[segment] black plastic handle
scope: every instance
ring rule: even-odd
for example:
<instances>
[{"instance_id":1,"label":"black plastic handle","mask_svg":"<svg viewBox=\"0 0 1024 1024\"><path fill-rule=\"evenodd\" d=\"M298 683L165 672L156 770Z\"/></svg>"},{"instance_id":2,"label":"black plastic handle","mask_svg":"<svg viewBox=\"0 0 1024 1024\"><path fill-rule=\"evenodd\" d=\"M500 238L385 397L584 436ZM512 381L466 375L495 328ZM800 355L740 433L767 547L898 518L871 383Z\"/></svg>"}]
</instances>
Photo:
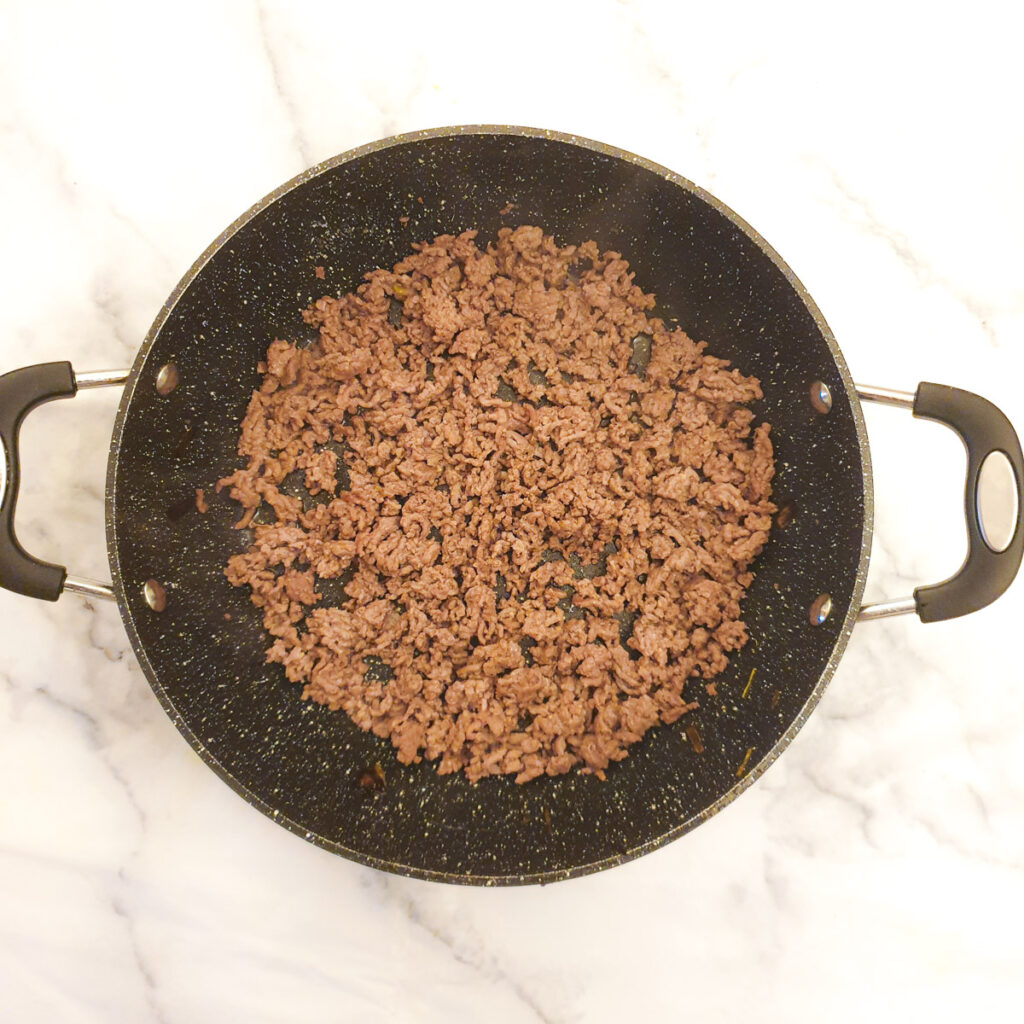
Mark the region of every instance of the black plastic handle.
<instances>
[{"instance_id":1,"label":"black plastic handle","mask_svg":"<svg viewBox=\"0 0 1024 1024\"><path fill-rule=\"evenodd\" d=\"M914 593L918 614L923 622L941 621L965 615L988 605L1002 594L1014 580L1024 556L1024 460L1018 436L1007 418L995 405L976 394L951 387L924 382L918 386L913 407L913 415L941 422L953 429L964 441L968 457L965 493L965 508L968 537L968 553L964 564L954 576L937 585L917 588ZM1002 452L1012 464L1017 492L1017 518L1012 539L1004 551L994 551L983 538L980 526L977 489L979 473L986 458L993 452Z\"/></svg>"},{"instance_id":2,"label":"black plastic handle","mask_svg":"<svg viewBox=\"0 0 1024 1024\"><path fill-rule=\"evenodd\" d=\"M25 367L0 376L0 439L3 449L1 456L5 461L4 485L0 494L0 588L31 597L54 601L60 596L67 573L65 568L41 561L27 554L17 540L14 528L14 518L19 488L20 466L18 443L21 424L27 413L40 404L56 399L73 397L78 390L70 362L55 362Z\"/></svg>"}]
</instances>

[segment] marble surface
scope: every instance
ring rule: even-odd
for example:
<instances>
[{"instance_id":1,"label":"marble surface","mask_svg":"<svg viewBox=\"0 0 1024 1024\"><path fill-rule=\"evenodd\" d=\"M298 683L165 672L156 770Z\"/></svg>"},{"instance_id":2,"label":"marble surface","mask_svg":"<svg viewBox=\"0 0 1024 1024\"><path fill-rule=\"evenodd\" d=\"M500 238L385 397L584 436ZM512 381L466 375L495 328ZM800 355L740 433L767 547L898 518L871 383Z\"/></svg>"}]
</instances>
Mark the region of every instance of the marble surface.
<instances>
[{"instance_id":1,"label":"marble surface","mask_svg":"<svg viewBox=\"0 0 1024 1024\"><path fill-rule=\"evenodd\" d=\"M118 1021L591 1022L664 1019L773 1021L1018 1020L1024 985L1024 700L1019 642L1024 582L991 607L959 621L925 627L911 617L860 625L821 706L777 765L736 803L678 843L613 871L548 887L491 891L410 881L357 866L303 843L246 805L200 762L160 709L134 659L115 607L68 597L48 606L0 593L0 1019L13 1022ZM923 5L556 3L476 4L25 4L0 3L0 369L66 357L80 370L127 364L167 294L198 253L241 211L302 168L345 149L396 132L453 123L520 123L579 133L641 153L706 186L775 245L817 300L859 382L911 389L923 378L982 392L1024 428L1024 140L1018 34L1001 6L977 3L953 16ZM868 598L902 596L957 569L964 552L962 448L950 432L891 409L866 410L875 469L876 519ZM18 528L26 546L82 575L107 576L102 505L104 465L117 394L97 391L35 413L22 432L26 474Z\"/></svg>"}]
</instances>

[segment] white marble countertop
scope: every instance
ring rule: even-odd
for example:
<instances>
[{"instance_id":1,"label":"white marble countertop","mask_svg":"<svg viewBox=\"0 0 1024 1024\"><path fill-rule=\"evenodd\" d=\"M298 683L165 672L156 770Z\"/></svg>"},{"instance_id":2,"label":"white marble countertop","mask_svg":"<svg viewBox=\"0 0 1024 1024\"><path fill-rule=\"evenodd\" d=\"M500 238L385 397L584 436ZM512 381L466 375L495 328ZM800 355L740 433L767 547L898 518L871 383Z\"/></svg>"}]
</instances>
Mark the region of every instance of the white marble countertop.
<instances>
[{"instance_id":1,"label":"white marble countertop","mask_svg":"<svg viewBox=\"0 0 1024 1024\"><path fill-rule=\"evenodd\" d=\"M1024 983L1024 675L1019 639L1024 581L992 606L963 620L923 627L913 616L860 626L818 710L776 766L736 803L679 842L612 871L543 888L484 890L420 882L378 873L309 846L248 806L203 765L165 716L136 663L115 606L66 597L49 606L0 593L0 1018L13 1022L206 1021L504 1022L711 1021L1018 1020ZM982 392L1024 429L1024 82L1017 29L999 7L976 3L954 15L900 4L699 6L629 3L477 5L413 4L63 4L0 4L0 369L65 357L82 369L128 364L163 300L199 252L242 210L306 166L356 145L400 131L464 122L519 123L578 133L646 155L706 187L757 228L786 259L822 308L858 381L912 390L922 378ZM962 516L964 457L954 434L892 409L866 410L875 467L876 519L868 598L895 597L954 572L967 549ZM117 395L102 391L34 413L22 433L26 475L18 525L25 546L84 575L107 577L102 506L104 466Z\"/></svg>"}]
</instances>

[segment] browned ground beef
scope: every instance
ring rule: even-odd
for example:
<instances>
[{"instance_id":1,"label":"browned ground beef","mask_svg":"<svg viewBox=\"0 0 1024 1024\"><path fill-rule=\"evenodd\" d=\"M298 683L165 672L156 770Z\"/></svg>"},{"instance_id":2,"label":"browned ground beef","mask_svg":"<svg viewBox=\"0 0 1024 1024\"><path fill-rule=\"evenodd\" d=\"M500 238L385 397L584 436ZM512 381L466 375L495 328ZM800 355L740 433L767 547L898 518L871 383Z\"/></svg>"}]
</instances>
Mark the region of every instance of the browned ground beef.
<instances>
[{"instance_id":1,"label":"browned ground beef","mask_svg":"<svg viewBox=\"0 0 1024 1024\"><path fill-rule=\"evenodd\" d=\"M254 526L254 543L225 568L231 584L248 586L274 640L267 653L309 699L346 712L358 726L390 739L403 763L438 758L441 774L463 770L470 779L511 772L519 782L580 767L599 776L656 722L670 723L697 704L684 692L688 678L713 678L747 639L739 603L753 577L748 567L769 538L773 461L768 424L753 425L749 401L761 396L759 382L704 352L704 345L647 313L655 301L633 284L627 261L590 243L562 248L535 226L500 230L497 241L481 251L472 232L437 237L389 270L373 270L354 294L319 299L303 316L320 331L312 347L273 340L242 426L238 450L249 464L220 482L246 511L237 525L245 528L265 501L277 522ZM294 472L317 502L283 494L281 483ZM317 589L340 577L346 597L323 603Z\"/></svg>"}]
</instances>

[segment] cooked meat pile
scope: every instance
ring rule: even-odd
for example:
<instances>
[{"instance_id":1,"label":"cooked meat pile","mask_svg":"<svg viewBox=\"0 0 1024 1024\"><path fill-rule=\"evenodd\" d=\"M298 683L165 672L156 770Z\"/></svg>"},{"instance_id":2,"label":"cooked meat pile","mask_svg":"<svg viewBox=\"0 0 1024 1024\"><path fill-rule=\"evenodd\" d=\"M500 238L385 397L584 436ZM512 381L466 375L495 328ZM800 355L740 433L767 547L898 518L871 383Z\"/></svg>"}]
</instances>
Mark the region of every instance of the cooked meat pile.
<instances>
[{"instance_id":1,"label":"cooked meat pile","mask_svg":"<svg viewBox=\"0 0 1024 1024\"><path fill-rule=\"evenodd\" d=\"M388 270L373 270L354 294L322 298L303 314L320 338L307 348L273 340L242 426L238 450L249 465L219 482L246 511L237 526L248 527L263 502L273 511L273 525L253 525L253 544L225 568L231 584L248 586L274 640L267 654L311 700L346 712L359 727L391 740L402 763L439 759L439 773L464 771L470 780L513 772L518 783L579 768L599 776L656 722L670 723L697 705L684 691L689 678L711 679L748 639L739 606L771 527L773 459L768 424L753 425L748 402L761 396L759 382L704 352L704 345L647 313L656 301L633 284L627 261L593 243L562 247L535 226L499 230L497 242L481 250L472 231L440 236Z\"/></svg>"}]
</instances>

